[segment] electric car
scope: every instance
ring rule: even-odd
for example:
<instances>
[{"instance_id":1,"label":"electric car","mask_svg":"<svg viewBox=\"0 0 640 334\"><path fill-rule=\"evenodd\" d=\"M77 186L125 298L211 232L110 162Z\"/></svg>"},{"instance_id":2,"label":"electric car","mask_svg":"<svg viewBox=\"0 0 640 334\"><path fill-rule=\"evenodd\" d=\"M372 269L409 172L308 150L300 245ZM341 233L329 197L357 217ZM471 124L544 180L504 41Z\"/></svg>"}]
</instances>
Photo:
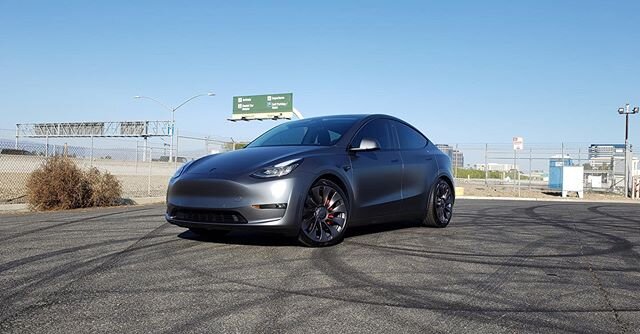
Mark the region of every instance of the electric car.
<instances>
[{"instance_id":1,"label":"electric car","mask_svg":"<svg viewBox=\"0 0 640 334\"><path fill-rule=\"evenodd\" d=\"M416 128L397 118L386 115L337 115L311 118L287 122L273 128L258 137L242 149L203 157L182 165L170 180L167 193L166 221L205 236L218 235L235 230L274 231L297 237L302 244L309 246L326 246L336 244L342 240L347 229L358 225L417 219L427 226L446 227L451 220L455 198L450 159Z\"/></svg>"}]
</instances>

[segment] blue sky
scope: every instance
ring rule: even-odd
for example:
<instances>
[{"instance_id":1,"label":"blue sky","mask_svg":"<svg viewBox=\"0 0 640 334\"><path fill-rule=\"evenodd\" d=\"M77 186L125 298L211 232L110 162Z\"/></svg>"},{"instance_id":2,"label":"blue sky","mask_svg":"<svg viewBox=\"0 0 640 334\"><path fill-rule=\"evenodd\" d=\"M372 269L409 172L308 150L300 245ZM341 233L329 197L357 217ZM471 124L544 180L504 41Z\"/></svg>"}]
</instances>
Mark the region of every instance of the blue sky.
<instances>
[{"instance_id":1,"label":"blue sky","mask_svg":"<svg viewBox=\"0 0 640 334\"><path fill-rule=\"evenodd\" d=\"M622 142L624 122L615 109L626 102L640 105L640 1L294 1L22 1L0 0L0 128L14 129L15 123L114 120L168 119L170 114L149 101L131 99L135 95L148 95L172 105L200 92L214 91L218 96L197 99L176 112L178 127L186 132L251 139L277 122L227 123L234 95L293 92L295 105L306 117L329 114L360 113L387 113L410 121L436 142L461 143L510 142L513 135L524 136L525 143L574 142ZM640 114L632 118L631 141L640 141Z\"/></svg>"}]
</instances>

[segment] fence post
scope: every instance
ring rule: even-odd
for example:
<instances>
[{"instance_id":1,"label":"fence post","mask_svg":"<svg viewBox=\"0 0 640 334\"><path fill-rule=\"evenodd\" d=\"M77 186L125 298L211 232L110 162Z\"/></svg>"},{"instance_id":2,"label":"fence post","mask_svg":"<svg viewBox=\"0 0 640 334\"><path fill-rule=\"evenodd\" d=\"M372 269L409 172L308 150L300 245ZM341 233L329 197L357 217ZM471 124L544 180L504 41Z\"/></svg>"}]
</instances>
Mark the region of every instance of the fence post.
<instances>
[{"instance_id":1,"label":"fence post","mask_svg":"<svg viewBox=\"0 0 640 334\"><path fill-rule=\"evenodd\" d=\"M45 157L48 158L49 156L49 141L48 136L45 136L45 146L46 144L45 151Z\"/></svg>"},{"instance_id":2,"label":"fence post","mask_svg":"<svg viewBox=\"0 0 640 334\"><path fill-rule=\"evenodd\" d=\"M152 148L149 148L148 161L149 166L148 171L148 176L147 193L148 197L151 197L151 182L152 164Z\"/></svg>"},{"instance_id":3,"label":"fence post","mask_svg":"<svg viewBox=\"0 0 640 334\"><path fill-rule=\"evenodd\" d=\"M457 178L458 164L458 153L457 155L458 148L458 144L456 144L455 149L453 153L454 157L454 165L455 169L454 174L454 179Z\"/></svg>"},{"instance_id":4,"label":"fence post","mask_svg":"<svg viewBox=\"0 0 640 334\"><path fill-rule=\"evenodd\" d=\"M146 136L143 137L144 139L143 154L142 161L145 162L147 161L148 148L148 137Z\"/></svg>"},{"instance_id":5,"label":"fence post","mask_svg":"<svg viewBox=\"0 0 640 334\"><path fill-rule=\"evenodd\" d=\"M135 172L137 176L138 168L138 153L139 155L138 151L139 147L138 146L138 142L136 139L136 145L135 162Z\"/></svg>"},{"instance_id":6,"label":"fence post","mask_svg":"<svg viewBox=\"0 0 640 334\"><path fill-rule=\"evenodd\" d=\"M488 143L486 143L485 146L485 154L484 158L485 164L485 185L488 186Z\"/></svg>"},{"instance_id":7,"label":"fence post","mask_svg":"<svg viewBox=\"0 0 640 334\"><path fill-rule=\"evenodd\" d=\"M513 169L517 175L516 158L517 160L517 149L516 151L514 147L514 160ZM513 189L515 193L516 187L516 177L515 173L512 182L513 180Z\"/></svg>"},{"instance_id":8,"label":"fence post","mask_svg":"<svg viewBox=\"0 0 640 334\"><path fill-rule=\"evenodd\" d=\"M92 134L91 139L90 157L90 167L93 167L94 151L94 138Z\"/></svg>"},{"instance_id":9,"label":"fence post","mask_svg":"<svg viewBox=\"0 0 640 334\"><path fill-rule=\"evenodd\" d=\"M175 151L174 166L174 170L177 170L177 164L179 153L179 134L177 130L176 129L176 134Z\"/></svg>"},{"instance_id":10,"label":"fence post","mask_svg":"<svg viewBox=\"0 0 640 334\"><path fill-rule=\"evenodd\" d=\"M581 159L581 148L579 148L578 151L578 165L581 166L582 166Z\"/></svg>"},{"instance_id":11,"label":"fence post","mask_svg":"<svg viewBox=\"0 0 640 334\"><path fill-rule=\"evenodd\" d=\"M521 197L521 176L518 168L516 168L517 177L518 183L518 197ZM517 159L517 149L516 151L516 161ZM516 162L516 167L517 165L517 160Z\"/></svg>"},{"instance_id":12,"label":"fence post","mask_svg":"<svg viewBox=\"0 0 640 334\"><path fill-rule=\"evenodd\" d=\"M18 150L19 142L19 128L20 127L16 126L16 136L15 145L15 149Z\"/></svg>"},{"instance_id":13,"label":"fence post","mask_svg":"<svg viewBox=\"0 0 640 334\"><path fill-rule=\"evenodd\" d=\"M530 148L529 163L529 180L528 189L531 190L532 176L532 148Z\"/></svg>"}]
</instances>

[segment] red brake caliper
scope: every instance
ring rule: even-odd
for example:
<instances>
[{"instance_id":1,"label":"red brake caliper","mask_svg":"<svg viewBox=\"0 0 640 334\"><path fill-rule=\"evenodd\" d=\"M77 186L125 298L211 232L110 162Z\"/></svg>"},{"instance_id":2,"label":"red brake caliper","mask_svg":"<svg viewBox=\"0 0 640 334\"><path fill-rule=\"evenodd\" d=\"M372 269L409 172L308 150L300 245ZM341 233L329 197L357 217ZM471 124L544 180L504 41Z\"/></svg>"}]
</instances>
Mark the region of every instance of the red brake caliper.
<instances>
[{"instance_id":1,"label":"red brake caliper","mask_svg":"<svg viewBox=\"0 0 640 334\"><path fill-rule=\"evenodd\" d=\"M328 214L327 219L327 221L326 221L328 225L332 225L333 224L333 220L334 216L333 214Z\"/></svg>"}]
</instances>

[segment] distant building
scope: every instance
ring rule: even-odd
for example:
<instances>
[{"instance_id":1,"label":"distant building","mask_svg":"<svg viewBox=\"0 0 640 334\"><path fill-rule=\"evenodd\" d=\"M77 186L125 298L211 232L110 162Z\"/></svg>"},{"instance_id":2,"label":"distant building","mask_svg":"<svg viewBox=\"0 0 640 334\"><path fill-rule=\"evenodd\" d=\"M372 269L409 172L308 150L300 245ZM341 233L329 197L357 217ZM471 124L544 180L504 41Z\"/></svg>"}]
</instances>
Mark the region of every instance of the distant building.
<instances>
[{"instance_id":1,"label":"distant building","mask_svg":"<svg viewBox=\"0 0 640 334\"><path fill-rule=\"evenodd\" d=\"M518 165L509 164L497 163L488 163L486 166L488 171L495 171L506 172L510 171L514 169L518 169L519 171ZM472 166L473 169L485 171L485 164L483 163L477 163Z\"/></svg>"},{"instance_id":2,"label":"distant building","mask_svg":"<svg viewBox=\"0 0 640 334\"><path fill-rule=\"evenodd\" d=\"M593 167L600 167L606 165L611 166L614 160L620 159L624 159L624 144L591 144L589 148L589 164Z\"/></svg>"},{"instance_id":3,"label":"distant building","mask_svg":"<svg viewBox=\"0 0 640 334\"><path fill-rule=\"evenodd\" d=\"M449 156L451 160L452 166L454 168L464 168L464 156L462 152L458 150L447 144L436 144L436 147Z\"/></svg>"}]
</instances>

